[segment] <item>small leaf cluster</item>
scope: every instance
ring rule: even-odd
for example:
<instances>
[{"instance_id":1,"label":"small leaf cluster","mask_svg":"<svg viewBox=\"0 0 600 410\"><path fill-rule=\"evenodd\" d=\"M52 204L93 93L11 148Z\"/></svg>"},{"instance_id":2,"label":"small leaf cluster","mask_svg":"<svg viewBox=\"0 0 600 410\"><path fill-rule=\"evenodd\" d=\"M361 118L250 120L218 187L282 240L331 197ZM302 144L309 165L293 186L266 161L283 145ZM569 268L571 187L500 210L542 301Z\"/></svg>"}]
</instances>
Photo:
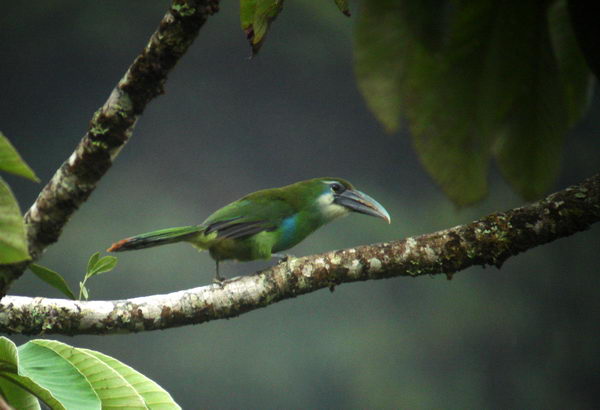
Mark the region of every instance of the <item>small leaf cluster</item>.
<instances>
[{"instance_id":1,"label":"small leaf cluster","mask_svg":"<svg viewBox=\"0 0 600 410\"><path fill-rule=\"evenodd\" d=\"M30 341L18 347L6 337L0 337L0 394L12 408L32 410L40 409L40 401L53 410L72 409L132 408L139 409L159 408L164 409L181 409L171 396L155 382L120 361L96 351L74 347L58 341L38 339Z\"/></svg>"},{"instance_id":2,"label":"small leaf cluster","mask_svg":"<svg viewBox=\"0 0 600 410\"><path fill-rule=\"evenodd\" d=\"M116 267L117 262L117 258L113 256L105 256L101 258L99 252L95 252L90 258L87 265L86 273L82 281L79 282L79 293L77 298L63 277L59 273L39 264L32 264L28 267L37 277L62 293L71 299L85 300L89 300L89 290L86 284L87 280L94 276L111 271Z\"/></svg>"}]
</instances>

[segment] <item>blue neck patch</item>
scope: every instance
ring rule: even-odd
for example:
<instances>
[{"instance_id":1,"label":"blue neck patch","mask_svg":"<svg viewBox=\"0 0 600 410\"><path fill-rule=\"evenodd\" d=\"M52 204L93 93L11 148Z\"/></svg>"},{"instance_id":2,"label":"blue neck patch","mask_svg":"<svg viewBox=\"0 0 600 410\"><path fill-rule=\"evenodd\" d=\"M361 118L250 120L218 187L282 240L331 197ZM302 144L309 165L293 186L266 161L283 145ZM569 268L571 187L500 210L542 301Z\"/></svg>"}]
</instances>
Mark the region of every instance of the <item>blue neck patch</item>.
<instances>
[{"instance_id":1,"label":"blue neck patch","mask_svg":"<svg viewBox=\"0 0 600 410\"><path fill-rule=\"evenodd\" d=\"M296 243L295 239L295 235L297 228L297 213L287 218L282 221L281 226L282 235L277 246L278 250L283 250L287 249L291 247Z\"/></svg>"}]
</instances>

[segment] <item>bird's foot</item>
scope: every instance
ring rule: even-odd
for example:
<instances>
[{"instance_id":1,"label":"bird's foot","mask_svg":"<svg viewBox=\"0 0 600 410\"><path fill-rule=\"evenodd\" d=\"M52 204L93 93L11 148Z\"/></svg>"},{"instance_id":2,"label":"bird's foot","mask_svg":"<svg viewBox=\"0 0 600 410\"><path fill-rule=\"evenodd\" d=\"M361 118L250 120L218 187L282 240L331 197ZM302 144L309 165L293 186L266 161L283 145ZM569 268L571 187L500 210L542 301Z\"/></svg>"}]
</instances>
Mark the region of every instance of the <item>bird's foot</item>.
<instances>
[{"instance_id":1,"label":"bird's foot","mask_svg":"<svg viewBox=\"0 0 600 410\"><path fill-rule=\"evenodd\" d=\"M291 254L287 254L275 253L271 255L279 259L278 263L288 262L290 260L294 258L295 258L295 256Z\"/></svg>"},{"instance_id":2,"label":"bird's foot","mask_svg":"<svg viewBox=\"0 0 600 410\"><path fill-rule=\"evenodd\" d=\"M213 283L217 284L221 287L223 287L224 286L225 278L219 276L215 276L213 279Z\"/></svg>"}]
</instances>

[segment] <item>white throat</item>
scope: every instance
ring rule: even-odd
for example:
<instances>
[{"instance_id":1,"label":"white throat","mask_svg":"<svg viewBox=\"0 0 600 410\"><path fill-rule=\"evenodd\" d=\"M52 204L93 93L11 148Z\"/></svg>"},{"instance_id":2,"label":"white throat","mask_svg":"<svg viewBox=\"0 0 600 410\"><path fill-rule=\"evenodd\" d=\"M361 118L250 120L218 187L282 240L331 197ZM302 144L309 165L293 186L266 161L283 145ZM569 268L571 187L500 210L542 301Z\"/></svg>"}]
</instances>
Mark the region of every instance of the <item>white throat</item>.
<instances>
[{"instance_id":1,"label":"white throat","mask_svg":"<svg viewBox=\"0 0 600 410\"><path fill-rule=\"evenodd\" d=\"M334 203L334 197L333 193L327 192L317 197L317 206L319 209L321 214L324 218L328 220L332 220L346 215L350 212L348 209L338 204Z\"/></svg>"}]
</instances>

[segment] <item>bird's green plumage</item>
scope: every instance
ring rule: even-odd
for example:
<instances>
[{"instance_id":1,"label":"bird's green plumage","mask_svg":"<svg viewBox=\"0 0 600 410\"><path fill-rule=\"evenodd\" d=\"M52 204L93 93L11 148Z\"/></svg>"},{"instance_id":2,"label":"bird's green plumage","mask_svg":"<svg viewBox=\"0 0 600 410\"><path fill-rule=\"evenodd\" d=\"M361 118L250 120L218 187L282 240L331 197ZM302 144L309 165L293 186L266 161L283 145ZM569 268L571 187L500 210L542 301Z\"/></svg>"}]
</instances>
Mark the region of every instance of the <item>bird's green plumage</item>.
<instances>
[{"instance_id":1,"label":"bird's green plumage","mask_svg":"<svg viewBox=\"0 0 600 410\"><path fill-rule=\"evenodd\" d=\"M326 223L353 210L381 217L389 221L389 215L375 200L354 189L348 181L338 178L317 178L282 187L257 191L229 204L213 213L201 225L160 230L128 238L114 244L108 251L117 251L139 249L173 242L186 241L202 250L208 250L215 261L231 259L243 261L270 258L273 254L293 247L321 226ZM336 204L339 197L345 195L344 200L348 203L348 197L359 198L355 210L352 200L350 206ZM341 192L333 192L337 186Z\"/></svg>"}]
</instances>

